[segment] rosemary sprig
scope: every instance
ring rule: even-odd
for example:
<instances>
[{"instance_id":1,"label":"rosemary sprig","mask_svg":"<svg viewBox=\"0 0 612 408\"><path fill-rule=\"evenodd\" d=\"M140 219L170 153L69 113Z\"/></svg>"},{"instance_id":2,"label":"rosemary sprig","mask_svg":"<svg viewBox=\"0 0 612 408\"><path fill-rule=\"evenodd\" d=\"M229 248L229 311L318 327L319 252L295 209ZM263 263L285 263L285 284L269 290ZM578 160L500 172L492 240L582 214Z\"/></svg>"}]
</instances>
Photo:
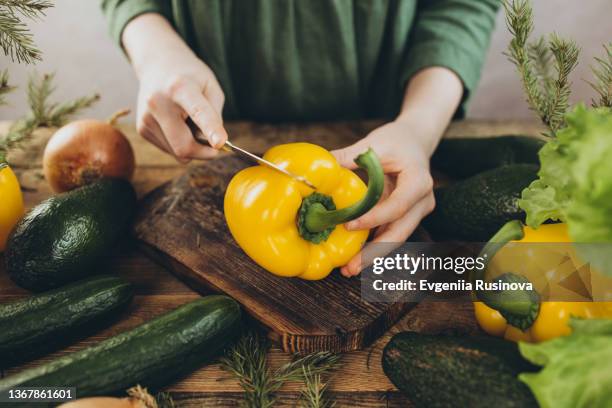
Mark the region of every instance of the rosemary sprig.
<instances>
[{"instance_id":1,"label":"rosemary sprig","mask_svg":"<svg viewBox=\"0 0 612 408\"><path fill-rule=\"evenodd\" d=\"M0 106L5 105L6 105L6 101L4 98L6 95L15 89L15 87L10 85L9 82L8 70L3 70L5 71L0 72Z\"/></svg>"},{"instance_id":2,"label":"rosemary sprig","mask_svg":"<svg viewBox=\"0 0 612 408\"><path fill-rule=\"evenodd\" d=\"M45 10L53 6L53 2L46 0L0 0L0 7L8 9L11 13L15 14L19 13L30 18L35 18L39 17L44 14Z\"/></svg>"},{"instance_id":3,"label":"rosemary sprig","mask_svg":"<svg viewBox=\"0 0 612 408\"><path fill-rule=\"evenodd\" d=\"M303 372L305 387L301 394L301 408L333 408L336 404L328 399L327 390L327 383L323 382L321 374L314 374L304 367Z\"/></svg>"},{"instance_id":4,"label":"rosemary sprig","mask_svg":"<svg viewBox=\"0 0 612 408\"><path fill-rule=\"evenodd\" d=\"M10 127L7 135L0 139L0 163L5 162L7 153L32 137L35 130L40 127L52 127L61 126L67 122L71 117L82 110L91 106L99 99L99 95L95 94L87 97L83 97L61 104L51 102L51 97L55 89L53 83L55 75L47 74L39 78L35 75L30 77L27 90L27 97L30 110L29 114L18 120Z\"/></svg>"},{"instance_id":5,"label":"rosemary sprig","mask_svg":"<svg viewBox=\"0 0 612 408\"><path fill-rule=\"evenodd\" d=\"M529 39L533 31L533 11L529 0L506 0L504 4L506 15L506 24L513 37L509 45L507 55L510 61L516 66L522 80L528 103L531 109L536 112L544 124L549 128L552 135L558 130L566 125L564 116L569 106L569 97L571 90L569 76L577 64L580 50L576 43L570 40L565 40L554 34L550 36L548 40L542 38L530 44ZM551 59L554 60L554 70L556 75L551 75L550 68Z\"/></svg>"},{"instance_id":6,"label":"rosemary sprig","mask_svg":"<svg viewBox=\"0 0 612 408\"><path fill-rule=\"evenodd\" d=\"M571 93L571 83L568 77L578 64L578 58L580 53L580 49L574 41L561 38L554 33L550 38L550 50L554 57L557 76L553 86L551 98L547 102L547 115L546 120L553 133L565 125L565 114L569 107L569 97Z\"/></svg>"},{"instance_id":7,"label":"rosemary sprig","mask_svg":"<svg viewBox=\"0 0 612 408\"><path fill-rule=\"evenodd\" d=\"M268 368L266 355L269 348L269 342L255 333L249 333L241 338L221 361L222 367L236 377L245 393L244 406L250 408L268 408L273 406L275 401L274 393L280 389L286 381L305 381L305 372L311 375L320 375L329 371L337 364L339 356L326 352L316 353L298 358L273 371Z\"/></svg>"},{"instance_id":8,"label":"rosemary sprig","mask_svg":"<svg viewBox=\"0 0 612 408\"><path fill-rule=\"evenodd\" d=\"M41 59L41 53L34 43L32 35L27 26L21 19L23 17L30 19L35 19L44 15L46 10L54 5L51 1L41 0L0 0L0 45L5 55L9 56L12 60L18 62L31 63Z\"/></svg>"},{"instance_id":9,"label":"rosemary sprig","mask_svg":"<svg viewBox=\"0 0 612 408\"><path fill-rule=\"evenodd\" d=\"M596 79L596 82L589 82L590 86L599 94L599 99L592 99L592 106L596 108L599 107L605 107L612 108L612 43L603 46L605 53L604 57L595 57L596 65L592 67L592 70Z\"/></svg>"},{"instance_id":10,"label":"rosemary sprig","mask_svg":"<svg viewBox=\"0 0 612 408\"><path fill-rule=\"evenodd\" d=\"M533 61L533 65L534 71L540 86L540 90L543 95L547 96L551 94L554 82L552 68L552 55L544 37L542 36L535 41L527 44L528 57Z\"/></svg>"}]
</instances>

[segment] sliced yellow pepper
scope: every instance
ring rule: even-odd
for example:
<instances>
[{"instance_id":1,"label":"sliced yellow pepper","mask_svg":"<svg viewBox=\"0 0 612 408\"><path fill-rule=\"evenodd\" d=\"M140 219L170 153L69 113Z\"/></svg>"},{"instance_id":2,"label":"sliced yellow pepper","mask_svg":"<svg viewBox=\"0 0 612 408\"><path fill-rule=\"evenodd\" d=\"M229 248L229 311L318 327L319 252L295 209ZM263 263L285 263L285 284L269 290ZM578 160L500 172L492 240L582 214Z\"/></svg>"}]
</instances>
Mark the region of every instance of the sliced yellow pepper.
<instances>
[{"instance_id":1,"label":"sliced yellow pepper","mask_svg":"<svg viewBox=\"0 0 612 408\"><path fill-rule=\"evenodd\" d=\"M23 198L18 180L10 167L5 162L0 162L0 198L1 202L0 207L0 252L4 252L9 234L24 213L24 205Z\"/></svg>"},{"instance_id":2,"label":"sliced yellow pepper","mask_svg":"<svg viewBox=\"0 0 612 408\"><path fill-rule=\"evenodd\" d=\"M305 178L317 187L316 192L304 184L268 167L260 165L247 168L236 174L229 184L225 195L224 208L227 224L234 238L247 255L266 270L278 276L317 280L325 278L335 268L346 264L362 247L368 236L368 231L347 231L342 224L362 215L377 203L382 193L384 177L380 163L371 149L356 158L356 163L368 172L369 183L367 187L355 173L339 165L331 153L319 146L306 143L293 143L273 147L264 155L265 159Z\"/></svg>"},{"instance_id":3,"label":"sliced yellow pepper","mask_svg":"<svg viewBox=\"0 0 612 408\"><path fill-rule=\"evenodd\" d=\"M530 316L531 312L514 306L509 302L497 301L485 298L489 305L482 301L474 302L475 317L480 327L489 334L515 341L539 342L570 334L571 330L569 324L570 316L588 319L597 318L612 318L612 302L587 302L544 301L536 303L535 316ZM537 230L521 225L517 222L504 226L507 237L513 237L510 242L531 243L535 242L552 243L556 242L567 243L572 242L569 236L566 224L543 224ZM512 324L506 319L505 314L517 319L520 324ZM500 245L504 245L504 239L500 239ZM525 263L524 259L515 261ZM503 228L498 235L503 235ZM508 266L503 262L504 267Z\"/></svg>"}]
</instances>

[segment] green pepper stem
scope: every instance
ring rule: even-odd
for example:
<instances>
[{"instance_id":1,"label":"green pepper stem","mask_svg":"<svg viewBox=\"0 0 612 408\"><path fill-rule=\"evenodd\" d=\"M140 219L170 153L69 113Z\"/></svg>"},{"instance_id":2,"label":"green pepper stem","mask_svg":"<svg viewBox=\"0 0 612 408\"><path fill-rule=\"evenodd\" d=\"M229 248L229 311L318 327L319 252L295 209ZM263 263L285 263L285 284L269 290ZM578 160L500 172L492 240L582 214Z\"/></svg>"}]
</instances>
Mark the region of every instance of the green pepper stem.
<instances>
[{"instance_id":1,"label":"green pepper stem","mask_svg":"<svg viewBox=\"0 0 612 408\"><path fill-rule=\"evenodd\" d=\"M524 331L531 326L537 317L539 310L540 299L538 293L533 290L516 291L502 291L494 292L476 291L476 297L490 307L500 312L505 319L512 325ZM520 221L515 220L507 223L498 231L484 247L478 256L484 258L484 268L470 271L470 280L474 284L476 280L484 280L487 268L489 264L497 252L509 242L515 240L521 240L524 236L523 227ZM509 272L499 277L497 281L504 282L528 283L528 279L522 276Z\"/></svg>"},{"instance_id":2,"label":"green pepper stem","mask_svg":"<svg viewBox=\"0 0 612 408\"><path fill-rule=\"evenodd\" d=\"M483 301L488 306L505 314L510 314L515 315L526 316L530 314L532 306L529 298L525 296L522 296L522 292L514 293L507 291L501 291L503 292L494 293L482 292L478 298Z\"/></svg>"},{"instance_id":3,"label":"green pepper stem","mask_svg":"<svg viewBox=\"0 0 612 408\"><path fill-rule=\"evenodd\" d=\"M484 258L484 268L476 270L472 270L470 273L471 282L473 283L477 280L482 280L485 278L485 274L489 264L498 251L511 241L516 240L521 240L524 236L523 227L521 222L517 220L510 221L503 225L487 243L479 253L479 257Z\"/></svg>"},{"instance_id":4,"label":"green pepper stem","mask_svg":"<svg viewBox=\"0 0 612 408\"><path fill-rule=\"evenodd\" d=\"M371 148L366 151L355 158L355 163L361 168L366 170L368 177L368 189L363 199L351 206L345 208L334 210L327 210L324 205L318 203L314 203L307 208L304 218L304 225L306 229L312 233L322 232L339 224L342 224L357 218L364 214L377 204L382 194L384 186L384 172L378 158Z\"/></svg>"}]
</instances>

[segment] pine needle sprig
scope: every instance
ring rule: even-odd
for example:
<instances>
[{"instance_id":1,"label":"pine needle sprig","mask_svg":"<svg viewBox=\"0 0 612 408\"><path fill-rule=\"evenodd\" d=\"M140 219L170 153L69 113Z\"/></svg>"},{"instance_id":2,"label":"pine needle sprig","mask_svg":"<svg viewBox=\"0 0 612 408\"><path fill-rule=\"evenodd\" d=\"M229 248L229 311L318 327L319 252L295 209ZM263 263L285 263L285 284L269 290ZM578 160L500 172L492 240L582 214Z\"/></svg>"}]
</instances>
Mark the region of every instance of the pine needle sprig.
<instances>
[{"instance_id":1,"label":"pine needle sprig","mask_svg":"<svg viewBox=\"0 0 612 408\"><path fill-rule=\"evenodd\" d=\"M554 34L547 39L542 38L530 44L529 39L533 31L533 10L529 0L506 0L504 4L506 15L506 23L512 37L506 54L511 62L516 66L521 78L529 106L549 129L552 137L560 129L566 125L564 116L569 106L569 98L571 91L570 75L577 65L580 50L576 43L570 40L565 40ZM554 66L554 74L550 71Z\"/></svg>"},{"instance_id":2,"label":"pine needle sprig","mask_svg":"<svg viewBox=\"0 0 612 408\"><path fill-rule=\"evenodd\" d=\"M9 79L8 70L5 70L0 73L0 106L8 104L6 103L5 97L8 93L12 92L16 87L10 85L9 83Z\"/></svg>"},{"instance_id":3,"label":"pine needle sprig","mask_svg":"<svg viewBox=\"0 0 612 408\"><path fill-rule=\"evenodd\" d=\"M21 14L31 19L43 17L46 9L53 7L53 2L46 0L0 0L0 8L4 8L13 14Z\"/></svg>"},{"instance_id":4,"label":"pine needle sprig","mask_svg":"<svg viewBox=\"0 0 612 408\"><path fill-rule=\"evenodd\" d=\"M55 78L55 74L45 74L39 77L37 74L32 74L29 79L27 89L27 98L31 113L34 119L39 123L44 122L48 118L51 111L55 108L54 104L48 102L55 89L53 82Z\"/></svg>"},{"instance_id":5,"label":"pine needle sprig","mask_svg":"<svg viewBox=\"0 0 612 408\"><path fill-rule=\"evenodd\" d=\"M574 41L561 38L557 34L552 34L550 40L550 49L555 61L555 69L557 77L554 83L551 96L548 101L545 124L546 122L554 133L565 125L565 114L569 107L569 97L571 93L571 83L568 77L578 64L578 58L580 53L580 49Z\"/></svg>"},{"instance_id":6,"label":"pine needle sprig","mask_svg":"<svg viewBox=\"0 0 612 408\"><path fill-rule=\"evenodd\" d=\"M553 56L544 37L542 36L535 41L527 44L528 57L533 63L533 68L538 81L536 81L540 86L540 91L544 97L548 97L552 92L554 80L553 76L552 65Z\"/></svg>"},{"instance_id":7,"label":"pine needle sprig","mask_svg":"<svg viewBox=\"0 0 612 408\"><path fill-rule=\"evenodd\" d=\"M303 372L305 387L301 394L301 408L333 408L336 404L329 400L327 393L328 384L322 381L322 374L314 374L304 367Z\"/></svg>"},{"instance_id":8,"label":"pine needle sprig","mask_svg":"<svg viewBox=\"0 0 612 408\"><path fill-rule=\"evenodd\" d=\"M53 127L59 127L66 123L69 119L79 112L91 106L100 99L100 94L93 94L93 95L81 97L61 104L56 104L44 123L43 121L42 126Z\"/></svg>"},{"instance_id":9,"label":"pine needle sprig","mask_svg":"<svg viewBox=\"0 0 612 408\"><path fill-rule=\"evenodd\" d=\"M603 46L605 51L604 57L595 57L596 65L592 67L595 78L595 82L588 82L597 93L600 99L592 99L592 106L596 108L601 107L605 107L612 108L612 43Z\"/></svg>"},{"instance_id":10,"label":"pine needle sprig","mask_svg":"<svg viewBox=\"0 0 612 408\"><path fill-rule=\"evenodd\" d=\"M544 117L546 110L546 103L545 96L542 94L538 76L535 72L530 54L534 52L537 48L532 47L528 50L527 44L533 31L533 12L528 2L525 0L511 1L509 0L504 3L506 14L506 25L512 36L506 55L511 62L515 65L520 75L529 107L537 113L539 117Z\"/></svg>"},{"instance_id":11,"label":"pine needle sprig","mask_svg":"<svg viewBox=\"0 0 612 408\"><path fill-rule=\"evenodd\" d=\"M33 37L28 28L21 18L36 19L42 17L45 13L46 9L53 7L53 2L44 0L0 0L0 45L5 55L9 56L12 60L18 62L31 63L41 59L41 53L33 41Z\"/></svg>"},{"instance_id":12,"label":"pine needle sprig","mask_svg":"<svg viewBox=\"0 0 612 408\"><path fill-rule=\"evenodd\" d=\"M297 359L284 365L273 371L267 366L267 352L269 348L269 341L254 333L249 333L241 338L221 361L222 368L231 373L239 382L245 393L244 406L250 408L268 408L273 406L276 399L274 395L287 381L305 381L305 372L314 375L321 375L329 371L337 364L339 356L325 352L312 354Z\"/></svg>"},{"instance_id":13,"label":"pine needle sprig","mask_svg":"<svg viewBox=\"0 0 612 408\"><path fill-rule=\"evenodd\" d=\"M50 101L55 88L53 81L55 77L53 74L46 74L40 77L34 75L30 77L27 89L27 98L30 110L28 114L14 122L5 136L0 138L0 163L6 161L6 154L11 150L16 148L21 144L32 138L35 130L41 127L58 127L63 125L69 121L74 115L94 104L100 98L98 94L78 98L74 100L60 104Z\"/></svg>"}]
</instances>

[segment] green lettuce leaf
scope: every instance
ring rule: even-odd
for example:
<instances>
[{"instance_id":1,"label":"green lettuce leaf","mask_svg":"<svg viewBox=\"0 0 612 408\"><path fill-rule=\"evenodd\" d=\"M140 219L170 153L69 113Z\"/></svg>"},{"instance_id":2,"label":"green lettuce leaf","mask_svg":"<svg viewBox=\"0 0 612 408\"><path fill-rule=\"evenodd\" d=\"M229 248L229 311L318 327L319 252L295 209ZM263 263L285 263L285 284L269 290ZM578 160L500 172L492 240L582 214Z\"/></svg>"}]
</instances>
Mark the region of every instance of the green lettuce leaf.
<instances>
[{"instance_id":1,"label":"green lettuce leaf","mask_svg":"<svg viewBox=\"0 0 612 408\"><path fill-rule=\"evenodd\" d=\"M566 115L567 127L557 132L556 137L548 141L539 153L541 167L538 179L523 191L519 204L526 213L526 223L534 229L548 220L567 222L570 235L575 242L592 243L612 243L612 110L606 108L588 109L582 104ZM612 275L612 253L606 245L582 245L580 249L583 256L597 268L608 275Z\"/></svg>"},{"instance_id":2,"label":"green lettuce leaf","mask_svg":"<svg viewBox=\"0 0 612 408\"><path fill-rule=\"evenodd\" d=\"M565 221L565 215L563 206L567 204L559 202L555 195L556 191L554 188L548 185L540 179L532 182L522 193L522 197L519 201L519 205L526 213L526 224L534 228L536 228L547 220L560 221Z\"/></svg>"},{"instance_id":3,"label":"green lettuce leaf","mask_svg":"<svg viewBox=\"0 0 612 408\"><path fill-rule=\"evenodd\" d=\"M610 406L612 399L612 371L609 366L612 359L612 320L575 320L571 323L574 330L571 336L563 337L537 344L520 343L519 348L523 357L534 364L543 366L542 370L536 373L524 373L519 376L520 380L526 383L534 394L540 406L544 408L551 407L559 408L604 407Z\"/></svg>"}]
</instances>

